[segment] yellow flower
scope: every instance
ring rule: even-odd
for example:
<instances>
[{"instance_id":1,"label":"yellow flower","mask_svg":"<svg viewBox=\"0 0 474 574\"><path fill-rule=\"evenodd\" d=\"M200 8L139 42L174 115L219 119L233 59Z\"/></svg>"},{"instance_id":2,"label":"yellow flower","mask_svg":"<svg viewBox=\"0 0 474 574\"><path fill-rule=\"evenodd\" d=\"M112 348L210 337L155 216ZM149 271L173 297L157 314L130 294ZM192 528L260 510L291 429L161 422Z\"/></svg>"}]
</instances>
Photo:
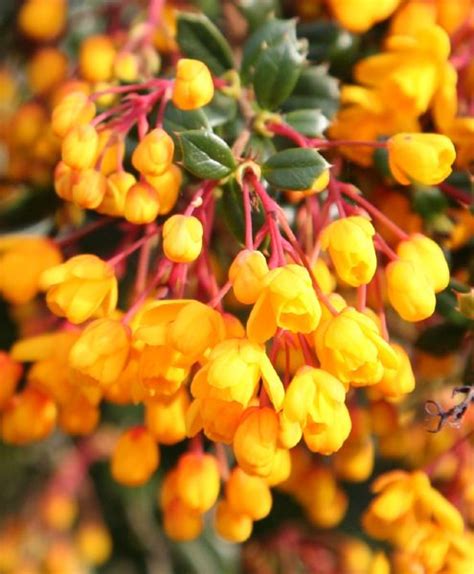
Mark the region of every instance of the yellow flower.
<instances>
[{"instance_id":1,"label":"yellow flower","mask_svg":"<svg viewBox=\"0 0 474 574\"><path fill-rule=\"evenodd\" d=\"M61 32L65 25L67 13L67 7L66 0L28 0L22 4L18 17L18 26L23 33L34 40L47 41L55 39Z\"/></svg>"},{"instance_id":2,"label":"yellow flower","mask_svg":"<svg viewBox=\"0 0 474 574\"><path fill-rule=\"evenodd\" d=\"M62 52L55 48L51 47L46 47L37 51L29 61L27 68L28 83L33 93L44 94L50 91L66 78L68 65L67 57Z\"/></svg>"},{"instance_id":3,"label":"yellow flower","mask_svg":"<svg viewBox=\"0 0 474 574\"><path fill-rule=\"evenodd\" d=\"M203 227L201 221L193 216L189 216L178 214L172 216L167 219L163 227L163 250L167 258L172 261L178 263L188 263L194 261L200 255L202 248Z\"/></svg>"},{"instance_id":4,"label":"yellow flower","mask_svg":"<svg viewBox=\"0 0 474 574\"><path fill-rule=\"evenodd\" d=\"M172 138L163 130L158 128L151 131L139 142L132 155L132 164L139 172L146 176L158 176L164 174L170 166L172 162L174 151L174 144Z\"/></svg>"},{"instance_id":5,"label":"yellow flower","mask_svg":"<svg viewBox=\"0 0 474 574\"><path fill-rule=\"evenodd\" d=\"M63 140L61 149L62 159L66 165L74 169L83 170L93 167L96 161L99 142L98 134L94 127L90 124L86 124L71 128Z\"/></svg>"},{"instance_id":6,"label":"yellow flower","mask_svg":"<svg viewBox=\"0 0 474 574\"><path fill-rule=\"evenodd\" d=\"M187 410L190 402L185 388L180 388L175 395L152 398L145 401L145 424L157 441L162 444L174 444L183 440L186 436L186 423L185 419Z\"/></svg>"},{"instance_id":7,"label":"yellow flower","mask_svg":"<svg viewBox=\"0 0 474 574\"><path fill-rule=\"evenodd\" d=\"M68 401L60 406L58 422L58 427L66 433L73 435L89 435L94 431L98 424L100 417L100 412L98 407L95 403L91 402L83 395L78 395Z\"/></svg>"},{"instance_id":8,"label":"yellow flower","mask_svg":"<svg viewBox=\"0 0 474 574\"><path fill-rule=\"evenodd\" d=\"M388 140L389 165L394 178L403 185L409 185L414 181L427 185L435 185L441 182L449 176L452 170L451 166L455 160L456 154L454 146L450 139L440 134L422 133L399 133Z\"/></svg>"},{"instance_id":9,"label":"yellow flower","mask_svg":"<svg viewBox=\"0 0 474 574\"><path fill-rule=\"evenodd\" d=\"M328 265L325 260L319 257L314 264L312 268L313 272L318 283L321 289L324 294L329 294L333 292L336 286L336 280L334 276L329 269Z\"/></svg>"},{"instance_id":10,"label":"yellow flower","mask_svg":"<svg viewBox=\"0 0 474 574\"><path fill-rule=\"evenodd\" d=\"M90 101L87 95L81 91L74 91L64 96L54 108L52 115L52 127L55 134L63 139L69 131L74 127L87 124L95 117L96 109L94 102Z\"/></svg>"},{"instance_id":11,"label":"yellow flower","mask_svg":"<svg viewBox=\"0 0 474 574\"><path fill-rule=\"evenodd\" d=\"M214 398L229 401L235 401L246 407L256 395L258 390L260 379L262 379L265 390L276 409L280 410L282 406L284 395L283 385L267 355L263 347L244 339L230 339L217 344L212 350L208 358L208 362L197 372L192 382L191 391L195 398Z\"/></svg>"},{"instance_id":12,"label":"yellow flower","mask_svg":"<svg viewBox=\"0 0 474 574\"><path fill-rule=\"evenodd\" d=\"M397 369L385 369L383 377L380 382L370 388L370 396L380 396L389 399L399 399L404 395L413 391L415 387L415 378L412 369L410 360L405 350L399 345L395 343L391 343L390 345L397 355L399 359L399 363Z\"/></svg>"},{"instance_id":13,"label":"yellow flower","mask_svg":"<svg viewBox=\"0 0 474 574\"><path fill-rule=\"evenodd\" d=\"M422 270L409 260L398 259L400 260L390 262L385 271L387 283L387 293L390 303L400 316L407 321L416 322L430 317L435 312L436 300L435 293L429 280Z\"/></svg>"},{"instance_id":14,"label":"yellow flower","mask_svg":"<svg viewBox=\"0 0 474 574\"><path fill-rule=\"evenodd\" d=\"M351 428L351 423L348 411L345 405L345 389L343 384L330 374L320 369L304 366L298 370L287 389L284 402L284 414L290 420L299 422L303 428L305 440L310 450L319 452L323 454L331 454L339 449L348 436Z\"/></svg>"},{"instance_id":15,"label":"yellow flower","mask_svg":"<svg viewBox=\"0 0 474 574\"><path fill-rule=\"evenodd\" d=\"M126 197L129 190L136 182L135 176L125 171L120 171L109 174L106 179L106 189L101 202L96 209L99 213L114 216L120 216L124 215L125 203Z\"/></svg>"},{"instance_id":16,"label":"yellow flower","mask_svg":"<svg viewBox=\"0 0 474 574\"><path fill-rule=\"evenodd\" d=\"M8 401L2 413L1 424L1 431L0 436L5 443L20 445L42 440L51 434L54 429L56 423L57 411L56 405L50 397L37 389L30 387L26 387L22 392L15 395Z\"/></svg>"},{"instance_id":17,"label":"yellow flower","mask_svg":"<svg viewBox=\"0 0 474 574\"><path fill-rule=\"evenodd\" d=\"M155 190L148 183L135 183L128 188L124 199L123 212L126 219L132 223L139 225L153 222L158 215L160 207L159 198Z\"/></svg>"},{"instance_id":18,"label":"yellow flower","mask_svg":"<svg viewBox=\"0 0 474 574\"><path fill-rule=\"evenodd\" d=\"M346 307L336 316L323 323L315 335L315 345L322 369L327 371L344 383L350 383L356 386L375 384L381 380L385 368L397 368L398 358L387 342L382 339L374 322L368 317L350 307Z\"/></svg>"},{"instance_id":19,"label":"yellow flower","mask_svg":"<svg viewBox=\"0 0 474 574\"><path fill-rule=\"evenodd\" d=\"M272 496L271 491L263 478L250 475L237 466L232 471L227 481L225 489L226 499L233 512L249 515L254 520L259 520L264 518L270 513L272 505Z\"/></svg>"},{"instance_id":20,"label":"yellow flower","mask_svg":"<svg viewBox=\"0 0 474 574\"><path fill-rule=\"evenodd\" d=\"M232 401L210 397L208 391L211 389L209 388L203 390L201 397L195 398L188 409L186 416L187 437L192 437L202 430L209 439L215 442L221 442L229 445L232 441L244 410L244 406L236 401Z\"/></svg>"},{"instance_id":21,"label":"yellow flower","mask_svg":"<svg viewBox=\"0 0 474 574\"><path fill-rule=\"evenodd\" d=\"M231 542L238 543L243 542L249 538L252 532L253 524L252 518L247 514L234 511L226 500L221 500L217 505L214 523L216 531L222 538Z\"/></svg>"},{"instance_id":22,"label":"yellow flower","mask_svg":"<svg viewBox=\"0 0 474 574\"><path fill-rule=\"evenodd\" d=\"M0 351L0 376L2 383L0 386L0 412L13 394L15 389L21 378L23 371L21 364L16 362L9 354L3 351Z\"/></svg>"},{"instance_id":23,"label":"yellow flower","mask_svg":"<svg viewBox=\"0 0 474 574\"><path fill-rule=\"evenodd\" d=\"M212 100L214 93L214 89L213 80L210 71L204 63L198 60L188 59L180 59L177 64L176 71L176 79L173 88L172 100L176 107L183 110L192 110L206 105Z\"/></svg>"},{"instance_id":24,"label":"yellow flower","mask_svg":"<svg viewBox=\"0 0 474 574\"><path fill-rule=\"evenodd\" d=\"M78 205L86 209L93 209L98 207L103 200L107 189L107 181L104 175L100 172L94 169L86 169L79 172L74 179L71 189L72 200Z\"/></svg>"},{"instance_id":25,"label":"yellow flower","mask_svg":"<svg viewBox=\"0 0 474 574\"><path fill-rule=\"evenodd\" d=\"M116 381L124 369L130 353L130 329L118 321L107 318L102 318L91 322L84 330L71 349L69 356L69 364L75 371L101 385L106 386Z\"/></svg>"},{"instance_id":26,"label":"yellow flower","mask_svg":"<svg viewBox=\"0 0 474 574\"><path fill-rule=\"evenodd\" d=\"M220 477L218 464L216 458L210 454L196 453L189 452L181 456L177 468L177 473L176 477L179 496L184 503L190 508L203 513L209 510L216 503L220 488Z\"/></svg>"},{"instance_id":27,"label":"yellow flower","mask_svg":"<svg viewBox=\"0 0 474 574\"><path fill-rule=\"evenodd\" d=\"M448 286L450 277L449 268L442 250L433 240L421 234L413 234L408 239L400 242L397 248L397 253L402 260L409 261L426 275L435 293L442 291Z\"/></svg>"},{"instance_id":28,"label":"yellow flower","mask_svg":"<svg viewBox=\"0 0 474 574\"><path fill-rule=\"evenodd\" d=\"M84 522L79 525L76 536L76 540L77 548L83 560L87 563L94 566L99 566L108 560L112 552L112 540L110 535L105 526L98 522ZM59 568L62 569L62 562Z\"/></svg>"},{"instance_id":29,"label":"yellow flower","mask_svg":"<svg viewBox=\"0 0 474 574\"><path fill-rule=\"evenodd\" d=\"M400 0L337 0L329 0L329 5L335 16L345 29L358 33L365 32L375 24L389 17L395 10L400 2Z\"/></svg>"},{"instance_id":30,"label":"yellow flower","mask_svg":"<svg viewBox=\"0 0 474 574\"><path fill-rule=\"evenodd\" d=\"M24 304L33 299L39 291L41 274L46 270L60 264L62 260L61 254L54 242L46 238L30 236L16 236L11 238L6 236L0 242L0 292L7 301L14 304Z\"/></svg>"},{"instance_id":31,"label":"yellow flower","mask_svg":"<svg viewBox=\"0 0 474 574\"><path fill-rule=\"evenodd\" d=\"M164 508L163 519L163 528L167 536L171 539L177 541L186 541L193 540L201 534L204 525L202 514L198 511L191 509L178 498L172 501L169 505Z\"/></svg>"},{"instance_id":32,"label":"yellow flower","mask_svg":"<svg viewBox=\"0 0 474 574\"><path fill-rule=\"evenodd\" d=\"M232 284L235 296L241 303L248 304L252 304L256 302L264 286L264 279L268 272L268 266L265 257L260 251L254 250L242 250L235 258L229 268L229 279Z\"/></svg>"},{"instance_id":33,"label":"yellow flower","mask_svg":"<svg viewBox=\"0 0 474 574\"><path fill-rule=\"evenodd\" d=\"M102 316L110 314L116 307L118 293L117 282L113 268L99 258L94 255L84 254L72 258L62 264L49 269L42 274L40 280L40 287L47 292L46 301L52 312L61 317L65 317L71 322L76 324L81 323L94 316Z\"/></svg>"},{"instance_id":34,"label":"yellow flower","mask_svg":"<svg viewBox=\"0 0 474 574\"><path fill-rule=\"evenodd\" d=\"M79 69L82 77L88 81L94 83L107 81L111 79L113 74L113 68L116 52L112 39L108 36L104 35L97 35L95 36L90 36L83 40L80 46L79 55Z\"/></svg>"},{"instance_id":35,"label":"yellow flower","mask_svg":"<svg viewBox=\"0 0 474 574\"><path fill-rule=\"evenodd\" d=\"M368 220L360 216L351 216L333 222L322 231L321 238L321 245L323 249L328 249L338 275L348 284L355 287L369 283L373 277L377 266L377 260L372 238L376 231Z\"/></svg>"},{"instance_id":36,"label":"yellow flower","mask_svg":"<svg viewBox=\"0 0 474 574\"><path fill-rule=\"evenodd\" d=\"M250 340L260 343L265 342L273 336L279 327L295 333L310 333L317 327L321 316L321 308L314 291L309 273L305 268L294 264L289 264L270 271L265 278L265 285L256 302L250 314L247 325L247 333Z\"/></svg>"},{"instance_id":37,"label":"yellow flower","mask_svg":"<svg viewBox=\"0 0 474 574\"><path fill-rule=\"evenodd\" d=\"M176 164L171 164L167 170L162 174L158 176L146 176L146 180L157 193L159 201L159 211L160 215L166 215L172 210L175 205L178 198L182 180L182 173L180 168Z\"/></svg>"},{"instance_id":38,"label":"yellow flower","mask_svg":"<svg viewBox=\"0 0 474 574\"><path fill-rule=\"evenodd\" d=\"M234 435L233 446L235 457L240 467L249 474L256 475L264 477L269 475L272 469L277 449L278 425L278 418L274 410L268 407L250 407L245 412Z\"/></svg>"},{"instance_id":39,"label":"yellow flower","mask_svg":"<svg viewBox=\"0 0 474 574\"><path fill-rule=\"evenodd\" d=\"M138 426L124 431L119 438L116 444L112 455L111 464L111 470L113 478L118 482L127 486L138 486L146 483L158 467L160 459L160 454L158 446L149 432L144 427Z\"/></svg>"}]
</instances>

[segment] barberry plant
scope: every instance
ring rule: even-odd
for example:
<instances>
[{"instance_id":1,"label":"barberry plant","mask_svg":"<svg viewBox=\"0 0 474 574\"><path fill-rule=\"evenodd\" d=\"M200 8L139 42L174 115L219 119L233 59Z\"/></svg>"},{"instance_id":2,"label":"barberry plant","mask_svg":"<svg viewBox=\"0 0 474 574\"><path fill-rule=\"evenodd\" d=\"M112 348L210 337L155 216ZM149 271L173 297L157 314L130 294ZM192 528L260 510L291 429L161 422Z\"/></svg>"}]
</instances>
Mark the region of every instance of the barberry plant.
<instances>
[{"instance_id":1,"label":"barberry plant","mask_svg":"<svg viewBox=\"0 0 474 574\"><path fill-rule=\"evenodd\" d=\"M184 558L169 552L163 541L223 540L241 544L244 572L318 572L328 574L469 574L474 563L473 370L473 279L474 3L470 0L348 0L182 3L160 0L103 3L60 0L22 0L10 13L22 42L12 45L0 74L3 157L0 192L0 287L5 325L0 356L0 436L4 453L30 451L46 458L39 486L20 483L21 508L0 516L0 572L90 572L108 562L113 572L125 558L182 572ZM228 564L195 566L198 560L190 549L189 571L223 572ZM22 54L25 73L16 74L15 50ZM132 531L140 549L122 543ZM36 516L30 524L25 518L32 507Z\"/></svg>"}]
</instances>

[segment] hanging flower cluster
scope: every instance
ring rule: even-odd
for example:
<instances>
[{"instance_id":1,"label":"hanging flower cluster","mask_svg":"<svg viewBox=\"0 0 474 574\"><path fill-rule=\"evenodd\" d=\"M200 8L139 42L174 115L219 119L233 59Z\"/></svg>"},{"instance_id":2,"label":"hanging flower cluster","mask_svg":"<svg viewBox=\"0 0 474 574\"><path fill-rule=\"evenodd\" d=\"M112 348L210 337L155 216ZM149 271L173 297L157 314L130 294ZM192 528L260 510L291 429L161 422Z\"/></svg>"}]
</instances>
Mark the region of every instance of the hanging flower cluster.
<instances>
[{"instance_id":1,"label":"hanging flower cluster","mask_svg":"<svg viewBox=\"0 0 474 574\"><path fill-rule=\"evenodd\" d=\"M255 522L269 516L275 490L293 496L313 525L330 529L344 518L351 496L340 482L362 482L371 478L376 457L400 459L413 470L381 474L372 485L376 494L362 520L368 535L392 544L394 572L461 573L472 565L472 535L465 524L474 521L472 488L466 479L470 446L450 428L442 449L429 447L430 436L404 400L427 371L439 375L443 370L409 345L426 326L437 325L445 297L454 297L448 250L467 246L474 228L469 195L458 177L473 159L472 70L465 54L472 54L472 2L450 12L443 2L327 1L327 8L348 31L361 33L394 14L376 54L360 58L351 71L356 84L343 84L339 97L334 79L313 62L294 20L264 19L244 43L240 64L220 30L205 15L183 11L153 0L128 29L120 27L121 7L111 9L119 20L106 33L81 39L75 65L55 47L40 47L28 63L27 82L35 99L9 112L7 177L36 184L52 178L59 207L55 227L47 236L17 235L0 238L0 295L14 307L21 335L0 358L0 436L6 444L24 445L48 438L55 430L93 442L107 427L107 405L141 406L139 418L119 428L100 455L109 458L112 479L131 489L159 476L158 502L167 536L182 541L198 538L210 514L218 535L235 543L249 539ZM16 16L21 32L36 42L57 40L67 23L66 1L25 0ZM441 215L427 225L412 209L407 191L453 203L444 219L445 241L437 241ZM464 483L444 498L419 465L428 464L435 476L444 452L455 457L459 474L447 468L442 480ZM472 293L465 292L458 311L459 349L472 320ZM389 573L389 560L382 552L369 560L372 574ZM463 500L472 505L465 521L457 508ZM0 83L15 89L12 77L4 71ZM0 532L0 544L10 544L8 531ZM179 455L167 447L180 443ZM297 8L305 19L304 1ZM466 414L465 429L474 421Z\"/></svg>"}]
</instances>

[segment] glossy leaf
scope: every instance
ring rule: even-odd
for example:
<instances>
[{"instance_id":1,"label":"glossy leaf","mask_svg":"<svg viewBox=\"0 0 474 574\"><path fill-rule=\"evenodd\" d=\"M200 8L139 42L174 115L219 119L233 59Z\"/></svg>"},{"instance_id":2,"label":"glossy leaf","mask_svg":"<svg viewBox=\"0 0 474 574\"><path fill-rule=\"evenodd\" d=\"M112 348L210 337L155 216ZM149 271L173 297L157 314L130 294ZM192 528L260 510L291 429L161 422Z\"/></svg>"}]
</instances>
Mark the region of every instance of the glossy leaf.
<instances>
[{"instance_id":1,"label":"glossy leaf","mask_svg":"<svg viewBox=\"0 0 474 574\"><path fill-rule=\"evenodd\" d=\"M337 80L329 74L324 66L312 66L303 70L293 91L290 97L283 106L285 110L289 111L301 109L319 109L324 115L330 119L334 116L339 106L339 89Z\"/></svg>"},{"instance_id":2,"label":"glossy leaf","mask_svg":"<svg viewBox=\"0 0 474 574\"><path fill-rule=\"evenodd\" d=\"M234 170L236 166L232 151L224 141L212 132L204 130L192 130L179 133L179 140L182 157L182 163L187 170L197 177L204 179L209 179L218 180L227 176Z\"/></svg>"},{"instance_id":3,"label":"glossy leaf","mask_svg":"<svg viewBox=\"0 0 474 574\"><path fill-rule=\"evenodd\" d=\"M206 64L214 75L220 75L234 67L234 61L232 51L227 41L218 29L204 14L188 13L179 13L177 27L177 40L181 51L186 57L200 60Z\"/></svg>"},{"instance_id":4,"label":"glossy leaf","mask_svg":"<svg viewBox=\"0 0 474 574\"><path fill-rule=\"evenodd\" d=\"M316 137L321 136L328 126L330 121L323 115L321 111L316 109L307 109L305 110L296 110L285 115L284 118L287 123L303 135L310 137Z\"/></svg>"},{"instance_id":5,"label":"glossy leaf","mask_svg":"<svg viewBox=\"0 0 474 574\"><path fill-rule=\"evenodd\" d=\"M272 185L278 188L290 190L304 190L309 188L317 177L321 175L324 170L328 168L329 164L316 150L308 148L292 148L277 153L268 159L262 166L262 174L267 181Z\"/></svg>"}]
</instances>

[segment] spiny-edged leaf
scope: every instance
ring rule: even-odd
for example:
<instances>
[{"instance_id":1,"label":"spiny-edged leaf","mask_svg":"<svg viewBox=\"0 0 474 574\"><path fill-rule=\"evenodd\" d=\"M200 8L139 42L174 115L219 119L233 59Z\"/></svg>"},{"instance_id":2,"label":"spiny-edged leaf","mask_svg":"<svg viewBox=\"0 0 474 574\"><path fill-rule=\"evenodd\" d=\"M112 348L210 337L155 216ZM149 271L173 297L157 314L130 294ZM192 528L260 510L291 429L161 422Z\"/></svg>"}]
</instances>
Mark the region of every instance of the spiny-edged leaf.
<instances>
[{"instance_id":1,"label":"spiny-edged leaf","mask_svg":"<svg viewBox=\"0 0 474 574\"><path fill-rule=\"evenodd\" d=\"M262 25L268 18L271 13L272 13L278 16L280 9L280 2L277 0L236 0L235 5L247 21L250 31L253 31Z\"/></svg>"},{"instance_id":2,"label":"spiny-edged leaf","mask_svg":"<svg viewBox=\"0 0 474 574\"><path fill-rule=\"evenodd\" d=\"M253 86L258 104L264 109L273 110L277 108L286 100L293 90L301 73L305 57L299 50L297 44L285 38L281 43L262 51L256 62L253 80Z\"/></svg>"},{"instance_id":3,"label":"spiny-edged leaf","mask_svg":"<svg viewBox=\"0 0 474 574\"><path fill-rule=\"evenodd\" d=\"M234 67L234 62L232 50L224 37L218 29L204 14L190 13L183 12L178 15L177 34L177 39L181 52L187 57L200 60L205 63L213 74L220 75Z\"/></svg>"},{"instance_id":4,"label":"spiny-edged leaf","mask_svg":"<svg viewBox=\"0 0 474 574\"><path fill-rule=\"evenodd\" d=\"M339 94L338 81L333 77L328 74L327 69L323 66L311 66L303 70L291 95L285 102L283 107L287 111L302 109L319 109L324 115L330 119L334 116L339 106Z\"/></svg>"},{"instance_id":5,"label":"spiny-edged leaf","mask_svg":"<svg viewBox=\"0 0 474 574\"><path fill-rule=\"evenodd\" d=\"M295 20L285 20L273 19L268 21L256 30L247 41L244 47L241 69L241 78L243 83L247 84L250 80L255 66L259 57L263 51L288 41L298 45L298 40L296 34L296 24Z\"/></svg>"},{"instance_id":6,"label":"spiny-edged leaf","mask_svg":"<svg viewBox=\"0 0 474 574\"><path fill-rule=\"evenodd\" d=\"M182 154L182 163L187 170L197 177L204 179L209 179L218 180L227 176L235 169L236 165L232 152L226 142L210 131L202 130L192 130L179 133L179 141Z\"/></svg>"},{"instance_id":7,"label":"spiny-edged leaf","mask_svg":"<svg viewBox=\"0 0 474 574\"><path fill-rule=\"evenodd\" d=\"M304 110L297 110L290 112L284 116L284 120L301 134L310 137L314 137L321 136L328 126L329 125L329 121L320 110L314 109L308 109Z\"/></svg>"},{"instance_id":8,"label":"spiny-edged leaf","mask_svg":"<svg viewBox=\"0 0 474 574\"><path fill-rule=\"evenodd\" d=\"M329 166L328 162L315 150L310 148L292 148L277 153L268 159L262 166L262 174L267 181L272 185L278 188L290 190L304 190L310 188L315 179L321 175Z\"/></svg>"}]
</instances>

